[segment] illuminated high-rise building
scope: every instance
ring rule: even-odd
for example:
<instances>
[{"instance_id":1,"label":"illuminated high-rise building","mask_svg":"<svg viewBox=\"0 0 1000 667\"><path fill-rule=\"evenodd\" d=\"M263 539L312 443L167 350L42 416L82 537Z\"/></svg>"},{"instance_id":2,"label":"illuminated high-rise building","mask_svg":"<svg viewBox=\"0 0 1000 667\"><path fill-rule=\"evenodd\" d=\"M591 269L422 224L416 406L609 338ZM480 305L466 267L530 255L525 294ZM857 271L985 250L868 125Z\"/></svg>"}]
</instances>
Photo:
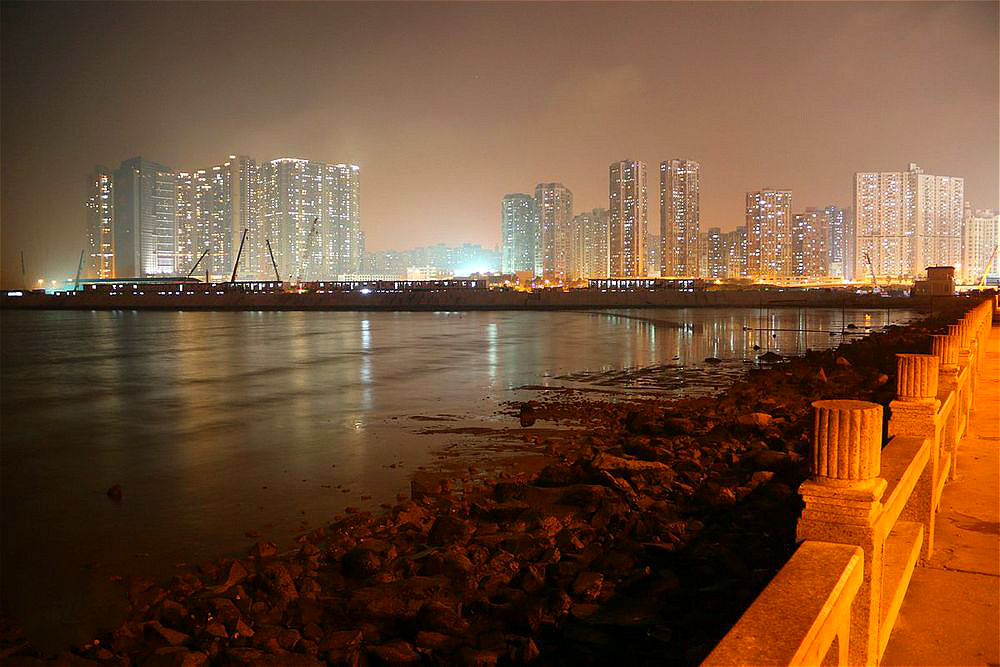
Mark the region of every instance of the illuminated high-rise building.
<instances>
[{"instance_id":1,"label":"illuminated high-rise building","mask_svg":"<svg viewBox=\"0 0 1000 667\"><path fill-rule=\"evenodd\" d=\"M178 271L186 273L198 262L198 275L206 273L213 279L228 279L232 272L244 228L247 234L237 276L254 279L270 269L269 261L264 266L262 251L264 241L260 237L260 220L258 202L258 169L254 159L243 156L229 156L228 160L222 164L191 172L179 172L177 191L177 245Z\"/></svg>"},{"instance_id":2,"label":"illuminated high-rise building","mask_svg":"<svg viewBox=\"0 0 1000 667\"><path fill-rule=\"evenodd\" d=\"M747 274L747 231L744 225L732 231L720 234L721 253L725 264L724 278L735 279L744 278Z\"/></svg>"},{"instance_id":3,"label":"illuminated high-rise building","mask_svg":"<svg viewBox=\"0 0 1000 667\"><path fill-rule=\"evenodd\" d=\"M869 258L877 276L909 278L921 275L927 266L958 266L961 262L961 234L964 198L964 178L928 175L912 162L906 172L857 172L855 178L855 205L857 246L854 260L856 275L869 275Z\"/></svg>"},{"instance_id":4,"label":"illuminated high-rise building","mask_svg":"<svg viewBox=\"0 0 1000 667\"><path fill-rule=\"evenodd\" d=\"M609 165L609 255L610 273L612 277L641 277L645 275L645 248L647 228L647 195L646 164L641 161L624 160Z\"/></svg>"},{"instance_id":5,"label":"illuminated high-rise building","mask_svg":"<svg viewBox=\"0 0 1000 667\"><path fill-rule=\"evenodd\" d=\"M114 236L114 203L113 178L110 170L102 166L97 166L88 178L87 221L88 247L87 274L95 278L115 278Z\"/></svg>"},{"instance_id":6,"label":"illuminated high-rise building","mask_svg":"<svg viewBox=\"0 0 1000 667\"><path fill-rule=\"evenodd\" d=\"M269 238L282 279L287 280L307 280L334 279L339 275L356 274L360 268L362 245L359 202L359 166L343 164L329 164L294 158L280 158L262 164L260 170L261 212L261 240L256 245L258 249L258 268L267 273L270 261L262 244Z\"/></svg>"},{"instance_id":7,"label":"illuminated high-rise building","mask_svg":"<svg viewBox=\"0 0 1000 667\"><path fill-rule=\"evenodd\" d=\"M660 277L661 273L661 262L660 255L662 251L661 239L659 235L651 233L647 230L645 238L645 260L644 258L645 274L648 277Z\"/></svg>"},{"instance_id":8,"label":"illuminated high-rise building","mask_svg":"<svg viewBox=\"0 0 1000 667\"><path fill-rule=\"evenodd\" d=\"M530 194L516 193L504 195L501 205L501 272L509 274L526 271L535 271L535 248L537 217L533 198Z\"/></svg>"},{"instance_id":9,"label":"illuminated high-rise building","mask_svg":"<svg viewBox=\"0 0 1000 667\"><path fill-rule=\"evenodd\" d=\"M114 260L117 277L140 277L173 275L177 272L176 259L176 226L177 174L171 169L161 164L136 157L122 163L113 175L114 185Z\"/></svg>"},{"instance_id":10,"label":"illuminated high-rise building","mask_svg":"<svg viewBox=\"0 0 1000 667\"><path fill-rule=\"evenodd\" d=\"M824 277L829 275L830 255L829 249L830 237L828 218L825 210L810 207L803 213L793 215L792 224L792 275L804 277Z\"/></svg>"},{"instance_id":11,"label":"illuminated high-rise building","mask_svg":"<svg viewBox=\"0 0 1000 667\"><path fill-rule=\"evenodd\" d=\"M177 175L176 219L177 223L177 262L178 270L186 274L191 271L195 263L205 249L205 240L200 224L200 218L196 194L197 190L195 173L191 172L180 171Z\"/></svg>"},{"instance_id":12,"label":"illuminated high-rise building","mask_svg":"<svg viewBox=\"0 0 1000 667\"><path fill-rule=\"evenodd\" d=\"M570 275L574 278L590 278L607 277L609 270L608 243L608 211L602 208L596 208L591 211L578 214L573 218L570 260Z\"/></svg>"},{"instance_id":13,"label":"illuminated high-rise building","mask_svg":"<svg viewBox=\"0 0 1000 667\"><path fill-rule=\"evenodd\" d=\"M535 189L535 208L537 216L535 263L535 274L549 280L563 280L566 276L569 245L573 214L573 199L571 191L560 183L539 183Z\"/></svg>"},{"instance_id":14,"label":"illuminated high-rise building","mask_svg":"<svg viewBox=\"0 0 1000 667\"><path fill-rule=\"evenodd\" d=\"M997 211L985 210L973 210L971 206L966 206L963 225L963 255L960 274L966 283L978 283L986 272L988 278L997 279L1000 275L1000 259L997 255L1000 244L1000 215Z\"/></svg>"},{"instance_id":15,"label":"illuminated high-rise building","mask_svg":"<svg viewBox=\"0 0 1000 667\"><path fill-rule=\"evenodd\" d=\"M726 277L727 258L722 240L722 235L720 227L710 227L707 233L707 270L703 273L703 277L719 279Z\"/></svg>"},{"instance_id":16,"label":"illuminated high-rise building","mask_svg":"<svg viewBox=\"0 0 1000 667\"><path fill-rule=\"evenodd\" d=\"M790 276L793 271L792 246L791 191L779 190L765 188L760 191L746 193L747 275L752 278L769 279Z\"/></svg>"},{"instance_id":17,"label":"illuminated high-rise building","mask_svg":"<svg viewBox=\"0 0 1000 667\"><path fill-rule=\"evenodd\" d=\"M847 259L852 257L853 247L852 241L853 229L849 224L852 220L847 211L831 204L823 209L829 231L828 245L829 249L829 276L848 279L850 275L848 264L853 264L853 260Z\"/></svg>"},{"instance_id":18,"label":"illuminated high-rise building","mask_svg":"<svg viewBox=\"0 0 1000 667\"><path fill-rule=\"evenodd\" d=\"M701 275L698 244L700 233L700 166L698 162L688 160L674 159L660 163L660 204L661 276L696 277Z\"/></svg>"}]
</instances>

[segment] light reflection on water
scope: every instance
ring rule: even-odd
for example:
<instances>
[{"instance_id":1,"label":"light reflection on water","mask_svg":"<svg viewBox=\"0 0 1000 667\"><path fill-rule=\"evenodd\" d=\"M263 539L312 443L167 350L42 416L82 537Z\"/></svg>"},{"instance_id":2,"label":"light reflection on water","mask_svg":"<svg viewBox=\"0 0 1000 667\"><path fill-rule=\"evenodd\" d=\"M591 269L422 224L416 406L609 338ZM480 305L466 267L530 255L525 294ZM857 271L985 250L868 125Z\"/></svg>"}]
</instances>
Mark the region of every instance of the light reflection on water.
<instances>
[{"instance_id":1,"label":"light reflection on water","mask_svg":"<svg viewBox=\"0 0 1000 667\"><path fill-rule=\"evenodd\" d=\"M597 312L342 313L54 312L4 312L0 318L2 340L0 483L2 608L27 624L34 640L85 641L94 627L113 623L121 596L108 579L109 574L168 575L174 565L242 551L251 541L242 534L252 528L283 541L308 525L318 525L368 494L376 504L407 488L407 473L432 461L431 451L449 442L415 433L426 425L407 417L442 414L490 420L501 402L518 397L517 386L544 384L603 387L681 387L689 391L706 385L705 356L739 361L754 355L753 344L788 355L836 344L846 322L881 326L886 312L847 311L844 323L839 310L660 309ZM646 383L615 379L626 369L650 369ZM125 501L115 506L103 492L120 481ZM663 383L655 367L686 366L662 371L681 384ZM898 310L890 315L897 323L912 315Z\"/></svg>"}]
</instances>

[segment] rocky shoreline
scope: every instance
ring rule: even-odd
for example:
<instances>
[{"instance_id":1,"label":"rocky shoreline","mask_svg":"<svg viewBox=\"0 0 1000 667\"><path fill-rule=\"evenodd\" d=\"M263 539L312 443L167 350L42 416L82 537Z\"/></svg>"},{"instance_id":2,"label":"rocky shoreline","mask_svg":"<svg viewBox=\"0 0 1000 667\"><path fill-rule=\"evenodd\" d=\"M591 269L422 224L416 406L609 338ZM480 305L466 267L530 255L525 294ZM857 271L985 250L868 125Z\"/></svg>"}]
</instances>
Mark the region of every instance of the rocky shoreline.
<instances>
[{"instance_id":1,"label":"rocky shoreline","mask_svg":"<svg viewBox=\"0 0 1000 667\"><path fill-rule=\"evenodd\" d=\"M281 553L273 542L258 542L245 558L216 560L177 574L169 581L126 579L130 608L126 622L87 645L54 658L39 656L9 619L0 626L0 661L3 665L282 666L416 664L441 665L699 664L792 553L800 502L794 489L807 477L812 400L849 397L887 404L894 394L895 353L927 351L929 337L950 320L944 315L905 327L895 327L823 352L752 368L744 379L713 397L672 400L647 399L610 402L567 391L509 408L522 427L555 423L565 428L533 443L539 464L483 477L474 470L462 480L415 475L410 496L379 515L352 509L329 525L301 536L295 549Z\"/></svg>"}]
</instances>

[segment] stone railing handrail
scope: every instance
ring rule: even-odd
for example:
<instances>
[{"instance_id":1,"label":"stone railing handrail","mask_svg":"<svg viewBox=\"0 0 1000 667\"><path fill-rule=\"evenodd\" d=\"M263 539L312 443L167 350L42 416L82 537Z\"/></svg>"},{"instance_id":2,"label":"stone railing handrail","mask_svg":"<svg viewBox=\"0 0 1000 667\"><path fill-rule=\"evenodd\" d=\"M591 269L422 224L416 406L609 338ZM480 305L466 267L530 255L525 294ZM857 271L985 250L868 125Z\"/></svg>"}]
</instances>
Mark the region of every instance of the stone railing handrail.
<instances>
[{"instance_id":1,"label":"stone railing handrail","mask_svg":"<svg viewBox=\"0 0 1000 667\"><path fill-rule=\"evenodd\" d=\"M861 584L864 558L862 548L813 540L802 544L788 562L764 590L734 628L702 663L703 667L743 665L748 667L814 665L820 663L836 640L839 651L846 651L851 606ZM775 635L773 625L776 617L781 617L782 633Z\"/></svg>"},{"instance_id":2,"label":"stone railing handrail","mask_svg":"<svg viewBox=\"0 0 1000 667\"><path fill-rule=\"evenodd\" d=\"M946 481L955 477L960 442L964 436L994 310L1000 308L1000 297L981 301L949 327L947 335L933 336L930 354L897 354L897 397L889 404L888 443L882 448L882 405L851 400L815 401L812 476L798 488L805 505L796 530L801 546L702 665L879 665L917 561L929 559L934 547L935 517ZM821 562L827 563L825 576L818 575ZM856 588L845 583L859 578Z\"/></svg>"}]
</instances>

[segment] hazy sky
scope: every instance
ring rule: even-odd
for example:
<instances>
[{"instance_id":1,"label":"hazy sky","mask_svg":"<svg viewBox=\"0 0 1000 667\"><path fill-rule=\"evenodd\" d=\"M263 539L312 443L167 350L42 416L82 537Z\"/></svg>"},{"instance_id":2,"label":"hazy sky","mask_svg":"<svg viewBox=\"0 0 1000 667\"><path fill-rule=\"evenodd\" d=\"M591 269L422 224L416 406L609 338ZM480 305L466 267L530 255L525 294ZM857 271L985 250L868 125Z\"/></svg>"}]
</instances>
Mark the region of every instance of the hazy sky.
<instances>
[{"instance_id":1,"label":"hazy sky","mask_svg":"<svg viewBox=\"0 0 1000 667\"><path fill-rule=\"evenodd\" d=\"M29 278L72 276L85 238L83 201L88 170L140 155L183 171L205 167L237 152L263 160L290 156L361 165L362 227L372 251L442 242L499 243L499 201L506 192L530 192L537 181L561 181L574 192L576 211L607 205L608 164L627 157L649 163L649 227L658 229L658 161L679 156L702 162L701 225L731 229L743 222L745 191L770 186L793 189L793 207L850 203L855 170L901 170L914 161L930 173L966 177L966 198L979 208L998 206L998 71L998 2L784 3L161 3L1 3L2 13L2 170L2 283L20 284L18 251L25 250Z\"/></svg>"}]
</instances>

